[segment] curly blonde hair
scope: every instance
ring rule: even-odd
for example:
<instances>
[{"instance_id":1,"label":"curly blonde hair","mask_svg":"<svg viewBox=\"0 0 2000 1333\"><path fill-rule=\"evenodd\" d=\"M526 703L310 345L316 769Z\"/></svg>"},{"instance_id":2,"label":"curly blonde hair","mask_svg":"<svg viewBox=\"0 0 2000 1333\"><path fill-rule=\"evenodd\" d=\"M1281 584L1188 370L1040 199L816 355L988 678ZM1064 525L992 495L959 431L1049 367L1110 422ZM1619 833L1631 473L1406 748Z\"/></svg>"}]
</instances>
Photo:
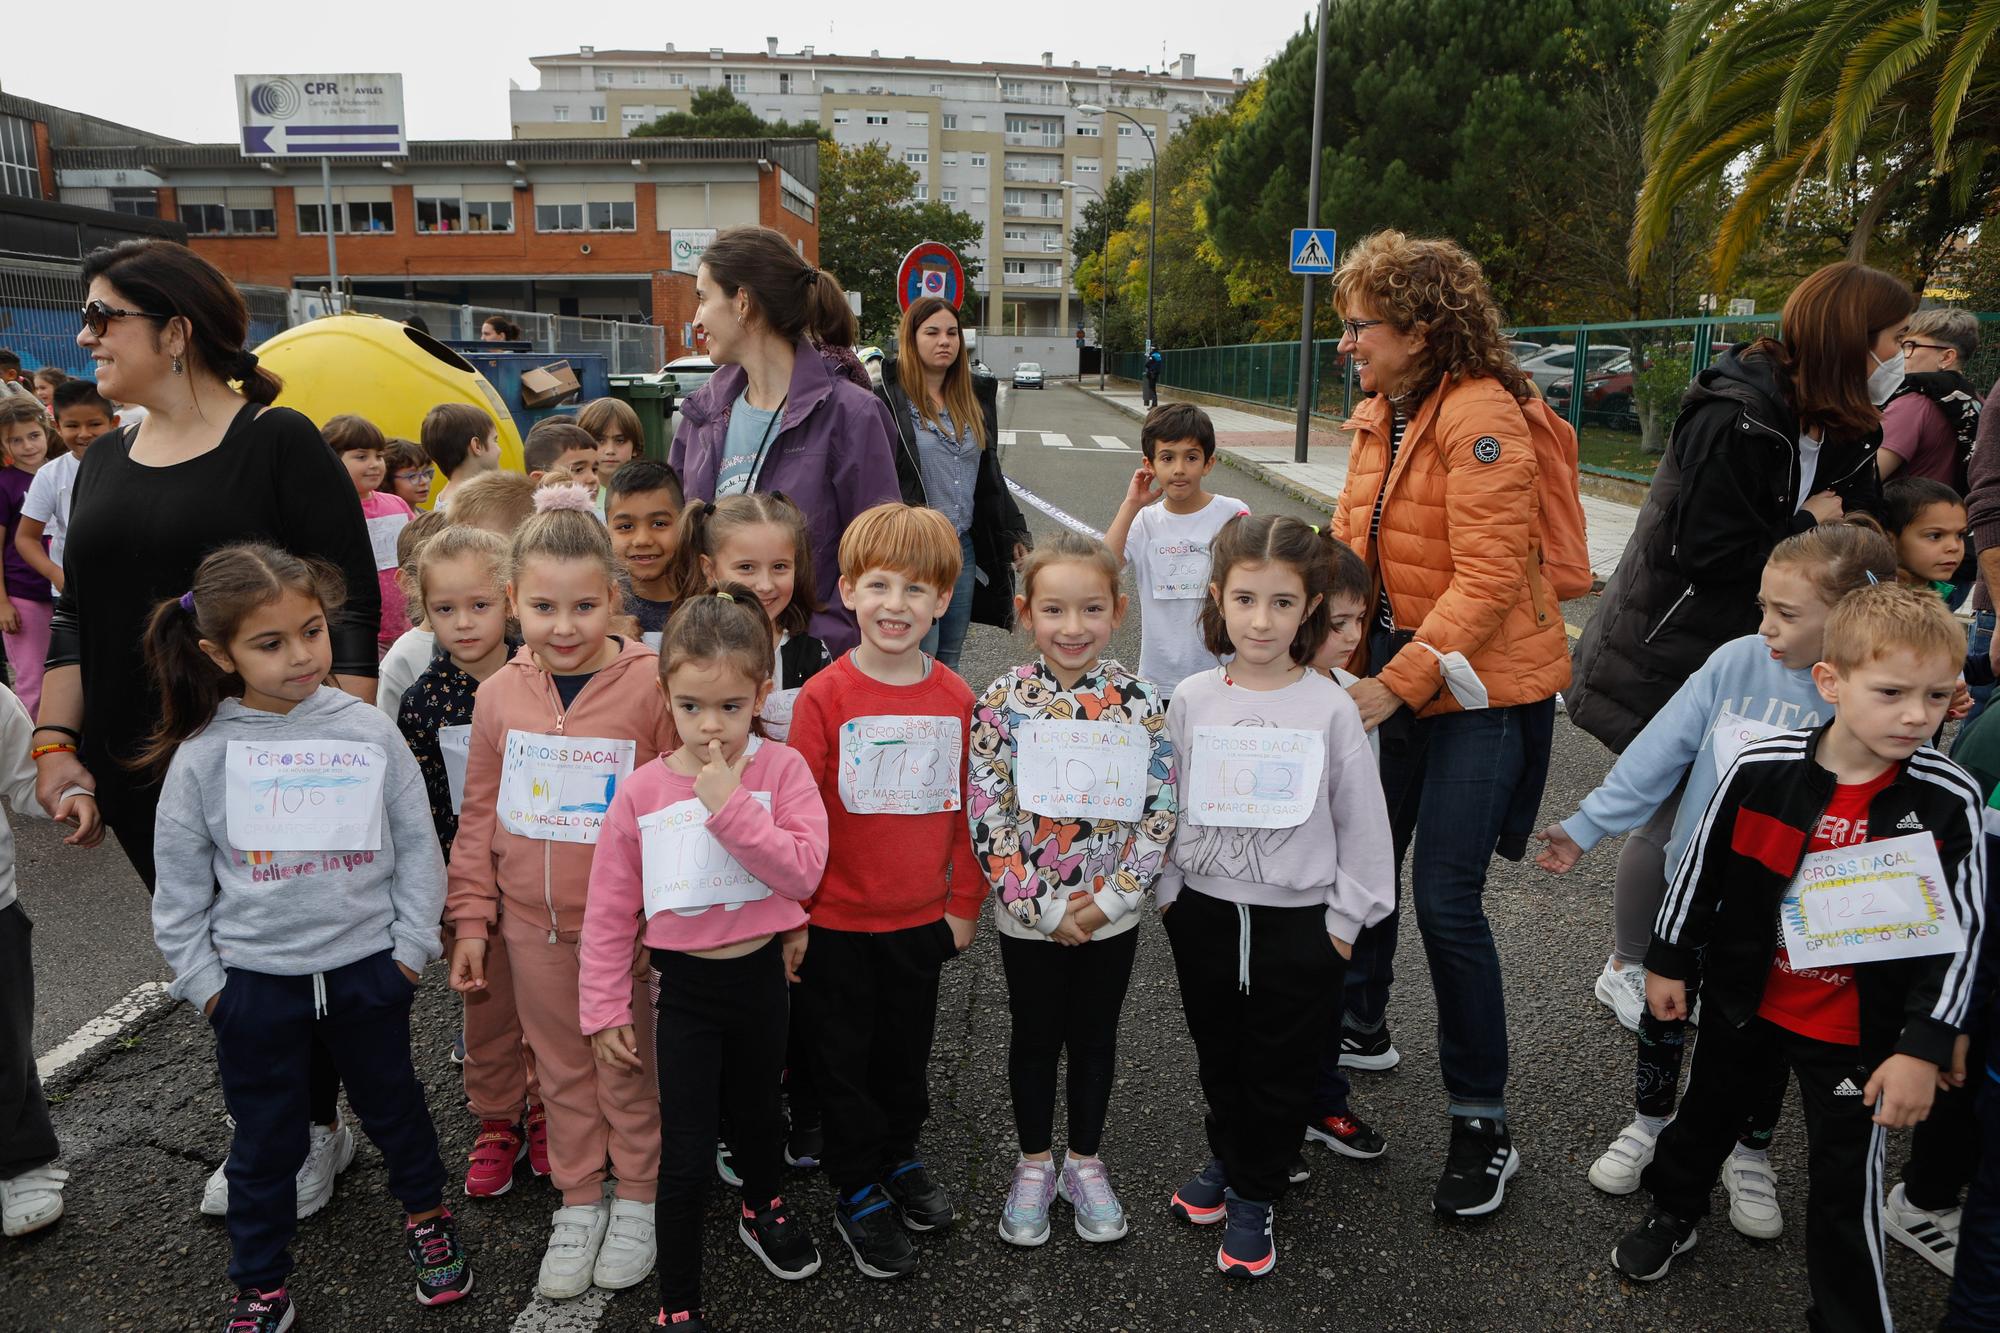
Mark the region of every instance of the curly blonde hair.
<instances>
[{"instance_id":1,"label":"curly blonde hair","mask_svg":"<svg viewBox=\"0 0 2000 1333\"><path fill-rule=\"evenodd\" d=\"M1334 277L1335 306L1343 316L1362 302L1401 333L1420 329L1423 341L1403 396L1412 404L1422 402L1444 382L1486 375L1498 380L1519 400L1525 401L1533 392L1528 377L1519 370L1503 332L1501 318L1478 261L1453 241L1414 239L1399 231L1385 230L1366 237L1342 260Z\"/></svg>"}]
</instances>

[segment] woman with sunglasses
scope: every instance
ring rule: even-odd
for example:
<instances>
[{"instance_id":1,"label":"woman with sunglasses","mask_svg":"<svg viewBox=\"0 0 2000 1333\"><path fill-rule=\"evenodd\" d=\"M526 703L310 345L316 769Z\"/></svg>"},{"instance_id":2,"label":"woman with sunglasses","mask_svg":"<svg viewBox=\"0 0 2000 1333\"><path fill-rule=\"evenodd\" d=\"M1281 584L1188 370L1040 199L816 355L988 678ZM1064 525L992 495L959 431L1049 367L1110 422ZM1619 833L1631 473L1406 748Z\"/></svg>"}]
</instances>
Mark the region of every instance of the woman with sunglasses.
<instances>
[{"instance_id":1,"label":"woman with sunglasses","mask_svg":"<svg viewBox=\"0 0 2000 1333\"><path fill-rule=\"evenodd\" d=\"M249 314L229 279L183 245L144 239L94 251L82 264L89 296L77 342L92 360L100 393L147 410L143 423L99 438L84 457L74 485L64 562L65 588L56 606L35 742L40 800L61 818L59 795L74 783L95 792L101 816L150 892L154 884L154 826L159 784L127 767L161 716L139 645L148 615L161 600L185 594L203 557L226 544L264 542L333 564L344 574L347 599L330 624L335 685L367 700L374 697L379 592L372 549L355 488L312 422L293 410L269 406L283 387L245 346ZM313 1154L301 1176L300 1215L321 1207L354 1148L351 1132L337 1123L332 1062L315 1052ZM203 1210L221 1214L227 1194L213 1180Z\"/></svg>"}]
</instances>

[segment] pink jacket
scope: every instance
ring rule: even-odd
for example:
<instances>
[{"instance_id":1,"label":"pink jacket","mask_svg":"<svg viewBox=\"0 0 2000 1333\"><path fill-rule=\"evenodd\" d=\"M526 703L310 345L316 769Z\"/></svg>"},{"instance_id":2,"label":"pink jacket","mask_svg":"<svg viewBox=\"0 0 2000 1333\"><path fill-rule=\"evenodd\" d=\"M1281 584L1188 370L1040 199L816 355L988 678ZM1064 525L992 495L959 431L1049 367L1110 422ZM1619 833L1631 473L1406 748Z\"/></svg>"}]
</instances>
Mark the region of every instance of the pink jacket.
<instances>
[{"instance_id":1,"label":"pink jacket","mask_svg":"<svg viewBox=\"0 0 2000 1333\"><path fill-rule=\"evenodd\" d=\"M805 926L804 900L816 890L827 859L827 817L818 787L802 757L785 745L752 739L753 751L738 788L719 810L708 815L704 827L743 868L772 891L771 896L737 906L713 905L688 914L670 909L645 918L639 817L695 798L695 780L670 769L663 757L645 765L614 795L593 860L580 949L580 1015L584 1035L631 1023L632 943L641 930L646 947L679 952L703 952ZM769 811L754 794L770 795Z\"/></svg>"},{"instance_id":2,"label":"pink jacket","mask_svg":"<svg viewBox=\"0 0 2000 1333\"><path fill-rule=\"evenodd\" d=\"M587 843L535 839L505 830L497 819L502 762L509 730L635 741L634 774L679 740L657 684L658 656L638 640L627 640L621 654L589 680L566 713L549 673L539 667L526 646L481 685L476 693L460 827L451 857L445 915L461 938L487 939L496 924L502 901L525 919L546 920L551 930L573 935L581 930L594 845Z\"/></svg>"}]
</instances>

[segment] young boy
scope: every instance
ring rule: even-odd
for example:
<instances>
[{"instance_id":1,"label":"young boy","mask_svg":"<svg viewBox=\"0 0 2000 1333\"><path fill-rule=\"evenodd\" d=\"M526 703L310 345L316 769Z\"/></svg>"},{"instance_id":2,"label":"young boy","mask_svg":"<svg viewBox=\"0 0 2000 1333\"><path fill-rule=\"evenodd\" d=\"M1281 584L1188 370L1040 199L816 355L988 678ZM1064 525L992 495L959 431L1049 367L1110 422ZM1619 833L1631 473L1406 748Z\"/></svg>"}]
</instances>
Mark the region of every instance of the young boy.
<instances>
[{"instance_id":1,"label":"young boy","mask_svg":"<svg viewBox=\"0 0 2000 1333\"><path fill-rule=\"evenodd\" d=\"M448 490L451 485L499 467L499 449L494 439L495 423L486 412L469 404L447 403L438 405L428 412L420 428L420 447L447 481L438 491L433 507L446 509L449 505Z\"/></svg>"},{"instance_id":2,"label":"young boy","mask_svg":"<svg viewBox=\"0 0 2000 1333\"><path fill-rule=\"evenodd\" d=\"M625 463L612 474L606 490L606 516L615 555L626 570L632 585L625 609L638 620L645 641L657 648L672 606L671 568L676 554L676 525L684 500L678 476L670 466L647 458Z\"/></svg>"},{"instance_id":3,"label":"young boy","mask_svg":"<svg viewBox=\"0 0 2000 1333\"><path fill-rule=\"evenodd\" d=\"M400 580L397 537L415 515L411 507L396 495L382 489L387 478L386 437L374 423L356 414L341 414L328 419L322 426L322 437L344 465L357 492L375 556L381 600L377 650L385 653L411 625Z\"/></svg>"},{"instance_id":4,"label":"young boy","mask_svg":"<svg viewBox=\"0 0 2000 1333\"><path fill-rule=\"evenodd\" d=\"M623 400L607 397L586 403L577 413L576 424L597 439L600 448L599 469L601 476L610 477L624 464L633 460L644 443L643 427L635 410Z\"/></svg>"},{"instance_id":5,"label":"young boy","mask_svg":"<svg viewBox=\"0 0 2000 1333\"><path fill-rule=\"evenodd\" d=\"M1164 404L1151 409L1142 424L1141 447L1146 461L1135 474L1104 540L1132 568L1140 599L1142 640L1139 676L1158 685L1166 698L1183 679L1217 664L1204 647L1198 621L1209 583L1209 544L1225 522L1248 509L1240 500L1208 493L1202 484L1215 465L1215 436L1208 414L1191 404Z\"/></svg>"},{"instance_id":6,"label":"young boy","mask_svg":"<svg viewBox=\"0 0 2000 1333\"><path fill-rule=\"evenodd\" d=\"M862 1274L876 1278L902 1277L917 1269L917 1256L904 1230L931 1231L953 1221L953 1204L917 1156L917 1140L929 1110L927 1080L941 965L971 943L986 885L975 861L964 808L973 693L960 677L920 651L921 642L948 602L961 562L959 538L949 519L936 510L889 503L864 511L840 537L838 590L859 624L860 644L809 679L798 696L788 741L805 758L826 798L830 853L824 878L810 906L809 942L800 976L808 1048L816 1053L824 1122L823 1166L836 1193L836 1225Z\"/></svg>"},{"instance_id":7,"label":"young boy","mask_svg":"<svg viewBox=\"0 0 2000 1333\"><path fill-rule=\"evenodd\" d=\"M384 455L389 484L387 490L415 510L423 506L429 497L435 471L430 459L416 442L399 437L390 437Z\"/></svg>"},{"instance_id":8,"label":"young boy","mask_svg":"<svg viewBox=\"0 0 2000 1333\"><path fill-rule=\"evenodd\" d=\"M62 565L71 495L82 457L94 440L120 426L120 417L109 402L99 394L93 381L72 378L56 388L55 419L58 436L65 449L36 472L21 506L21 519L14 544L22 559L48 580L56 593L63 591Z\"/></svg>"},{"instance_id":9,"label":"young boy","mask_svg":"<svg viewBox=\"0 0 2000 1333\"><path fill-rule=\"evenodd\" d=\"M0 521L4 521L4 549L0 549L0 568L4 568L4 590L0 592L0 641L4 641L7 659L13 668L14 691L33 717L38 711L40 686L49 644L54 598L48 578L22 556L15 544L24 504L34 476L47 459L50 443L50 424L39 399L16 395L0 401L0 448L4 448L5 467L0 467Z\"/></svg>"},{"instance_id":10,"label":"young boy","mask_svg":"<svg viewBox=\"0 0 2000 1333\"><path fill-rule=\"evenodd\" d=\"M530 432L524 444L524 465L530 478L537 486L565 482L582 485L597 497L599 444L585 430L569 421L550 419L538 423Z\"/></svg>"},{"instance_id":11,"label":"young boy","mask_svg":"<svg viewBox=\"0 0 2000 1333\"><path fill-rule=\"evenodd\" d=\"M1646 1221L1617 1242L1612 1263L1628 1279L1654 1281L1696 1241L1696 1228L1766 1070L1781 1061L1798 1077L1813 1171L1808 1207L1808 1322L1818 1330L1882 1330L1888 1326L1881 1218L1884 1131L1924 1120L1966 1018L1972 986L1971 958L1982 944L1986 866L1979 788L1969 776L1925 744L1950 704L1964 652L1964 631L1938 597L1885 583L1849 594L1828 616L1815 682L1835 717L1821 729L1787 733L1745 747L1708 803L1659 912L1646 959L1648 1007L1661 1020L1684 1018L1699 953L1706 1015L1687 1090L1641 1180L1654 1199ZM1853 873L1807 861L1815 853L1921 834L1909 856L1937 856L1930 893L1961 938L1954 953L1875 954L1868 944L1850 961L1803 961L1786 942L1844 942L1852 936L1796 933L1814 926L1799 886L1802 865L1816 874Z\"/></svg>"}]
</instances>

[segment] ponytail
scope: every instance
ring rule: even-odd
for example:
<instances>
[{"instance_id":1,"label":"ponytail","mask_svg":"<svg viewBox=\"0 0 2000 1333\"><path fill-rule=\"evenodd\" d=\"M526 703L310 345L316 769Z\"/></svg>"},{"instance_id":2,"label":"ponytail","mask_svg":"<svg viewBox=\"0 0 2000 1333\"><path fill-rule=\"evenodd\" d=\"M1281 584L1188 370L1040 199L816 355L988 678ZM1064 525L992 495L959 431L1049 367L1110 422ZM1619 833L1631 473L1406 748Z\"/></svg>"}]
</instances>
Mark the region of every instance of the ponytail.
<instances>
[{"instance_id":1,"label":"ponytail","mask_svg":"<svg viewBox=\"0 0 2000 1333\"><path fill-rule=\"evenodd\" d=\"M805 260L782 233L764 226L743 226L722 230L703 253L701 264L729 298L747 288L755 311L772 333L793 342L805 337L826 347L852 347L858 336L858 325L837 278Z\"/></svg>"},{"instance_id":2,"label":"ponytail","mask_svg":"<svg viewBox=\"0 0 2000 1333\"><path fill-rule=\"evenodd\" d=\"M725 571L718 570L714 580L702 568L703 556L712 560L734 530L756 524L770 524L789 531L793 545L793 592L789 604L776 616L776 628L793 635L807 633L812 617L822 609L818 598L808 523L799 507L783 491L735 493L718 501L694 501L684 508L677 526L675 555L669 574L672 601L677 605L713 591Z\"/></svg>"},{"instance_id":3,"label":"ponytail","mask_svg":"<svg viewBox=\"0 0 2000 1333\"><path fill-rule=\"evenodd\" d=\"M253 404L270 405L284 388L281 379L259 365L258 356L246 346L250 331L248 308L235 285L210 263L183 245L161 239L139 239L92 251L83 262L81 276L86 285L101 276L138 309L156 313L168 326L177 319L186 325L188 355L195 365L220 380L239 382L242 395Z\"/></svg>"},{"instance_id":4,"label":"ponytail","mask_svg":"<svg viewBox=\"0 0 2000 1333\"><path fill-rule=\"evenodd\" d=\"M677 605L708 591L709 581L702 569L702 556L713 556L709 546L708 521L716 511L714 501L694 500L684 508L676 525L675 552L669 571L670 599Z\"/></svg>"},{"instance_id":5,"label":"ponytail","mask_svg":"<svg viewBox=\"0 0 2000 1333\"><path fill-rule=\"evenodd\" d=\"M806 270L807 298L806 332L812 340L822 346L845 348L854 346L858 339L858 322L837 279L822 269L810 267Z\"/></svg>"},{"instance_id":6,"label":"ponytail","mask_svg":"<svg viewBox=\"0 0 2000 1333\"><path fill-rule=\"evenodd\" d=\"M222 700L234 692L228 687L231 680L200 647L201 635L190 596L160 602L149 617L143 636L144 659L160 702L160 718L141 750L126 763L140 774L153 775L163 770L180 744L203 729L212 720Z\"/></svg>"}]
</instances>

